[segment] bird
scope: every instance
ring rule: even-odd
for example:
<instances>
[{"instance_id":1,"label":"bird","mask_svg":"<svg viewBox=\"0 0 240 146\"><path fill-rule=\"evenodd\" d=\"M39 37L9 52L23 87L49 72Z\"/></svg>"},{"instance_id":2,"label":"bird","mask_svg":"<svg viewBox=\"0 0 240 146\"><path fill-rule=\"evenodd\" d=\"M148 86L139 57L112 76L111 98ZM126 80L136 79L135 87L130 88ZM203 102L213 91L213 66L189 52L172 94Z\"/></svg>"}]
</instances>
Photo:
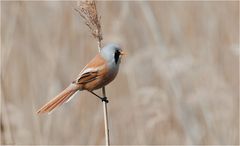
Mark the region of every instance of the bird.
<instances>
[{"instance_id":1,"label":"bird","mask_svg":"<svg viewBox=\"0 0 240 146\"><path fill-rule=\"evenodd\" d=\"M66 88L51 100L41 107L37 112L39 114L46 113L50 113L57 107L71 100L74 95L77 91L81 91L86 90L92 93L100 98L100 96L96 95L93 91L101 88L107 85L114 80L117 75L119 70L119 66L121 62L122 56L127 54L121 49L121 46L115 43L109 43L101 49L101 51L84 67L75 80L73 80L67 88Z\"/></svg>"}]
</instances>

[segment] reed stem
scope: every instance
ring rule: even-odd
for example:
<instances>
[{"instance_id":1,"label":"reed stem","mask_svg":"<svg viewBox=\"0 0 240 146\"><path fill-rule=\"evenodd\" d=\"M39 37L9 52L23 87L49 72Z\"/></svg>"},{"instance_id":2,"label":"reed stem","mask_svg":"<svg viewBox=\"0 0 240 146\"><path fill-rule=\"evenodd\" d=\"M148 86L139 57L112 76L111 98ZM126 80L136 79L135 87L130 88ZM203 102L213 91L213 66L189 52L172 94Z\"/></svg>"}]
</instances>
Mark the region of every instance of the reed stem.
<instances>
[{"instance_id":1,"label":"reed stem","mask_svg":"<svg viewBox=\"0 0 240 146\"><path fill-rule=\"evenodd\" d=\"M102 31L101 27L100 18L98 15L96 6L96 2L92 0L88 0L86 1L78 1L77 6L78 8L75 9L80 15L83 19L90 30L94 38L96 38L98 43L98 50L100 53L102 46L101 41L103 40ZM108 118L107 105L108 101L106 95L105 87L102 87L102 92L103 98L105 98L106 99L101 101L103 101L104 122L105 130L105 134L106 146L108 146L110 145L109 132Z\"/></svg>"}]
</instances>

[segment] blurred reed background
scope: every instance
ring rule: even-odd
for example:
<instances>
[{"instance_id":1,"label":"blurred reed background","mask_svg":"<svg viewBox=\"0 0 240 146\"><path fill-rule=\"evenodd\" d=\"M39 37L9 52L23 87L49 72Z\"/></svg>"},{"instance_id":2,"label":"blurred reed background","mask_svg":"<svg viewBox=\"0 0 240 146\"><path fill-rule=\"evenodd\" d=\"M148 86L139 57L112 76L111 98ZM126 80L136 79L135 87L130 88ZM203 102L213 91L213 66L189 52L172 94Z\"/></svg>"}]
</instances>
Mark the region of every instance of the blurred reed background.
<instances>
[{"instance_id":1,"label":"blurred reed background","mask_svg":"<svg viewBox=\"0 0 240 146\"><path fill-rule=\"evenodd\" d=\"M104 43L111 42L119 42L128 53L127 57L123 59L119 75L113 83L106 87L110 101L109 105L110 138L112 144L219 144L239 144L239 2L146 2L104 2L97 2L99 13L102 17ZM1 144L104 144L104 130L102 104L97 98L86 92L82 92L69 103L58 109L50 115L37 115L36 110L67 86L78 74L84 66L97 52L97 44L75 9L77 2L57 2L53 1L37 2L30 1L22 2L1 2Z\"/></svg>"}]
</instances>

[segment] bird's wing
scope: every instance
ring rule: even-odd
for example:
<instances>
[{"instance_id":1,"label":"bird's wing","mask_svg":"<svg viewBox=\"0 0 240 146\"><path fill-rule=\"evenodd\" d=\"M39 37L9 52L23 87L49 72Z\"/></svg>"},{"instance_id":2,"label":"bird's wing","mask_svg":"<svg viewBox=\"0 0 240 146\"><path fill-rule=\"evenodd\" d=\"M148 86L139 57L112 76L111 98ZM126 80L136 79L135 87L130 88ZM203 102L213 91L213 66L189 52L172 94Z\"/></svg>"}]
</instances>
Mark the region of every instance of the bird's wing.
<instances>
[{"instance_id":1,"label":"bird's wing","mask_svg":"<svg viewBox=\"0 0 240 146\"><path fill-rule=\"evenodd\" d=\"M90 82L94 80L103 74L106 70L106 62L99 54L91 60L84 68L80 73L76 80L72 81L74 82L72 83L83 84Z\"/></svg>"},{"instance_id":2,"label":"bird's wing","mask_svg":"<svg viewBox=\"0 0 240 146\"><path fill-rule=\"evenodd\" d=\"M92 81L96 79L98 75L98 70L93 69L89 70L91 69L87 70L88 71L84 73L79 76L75 81L75 83L80 84L84 84Z\"/></svg>"}]
</instances>

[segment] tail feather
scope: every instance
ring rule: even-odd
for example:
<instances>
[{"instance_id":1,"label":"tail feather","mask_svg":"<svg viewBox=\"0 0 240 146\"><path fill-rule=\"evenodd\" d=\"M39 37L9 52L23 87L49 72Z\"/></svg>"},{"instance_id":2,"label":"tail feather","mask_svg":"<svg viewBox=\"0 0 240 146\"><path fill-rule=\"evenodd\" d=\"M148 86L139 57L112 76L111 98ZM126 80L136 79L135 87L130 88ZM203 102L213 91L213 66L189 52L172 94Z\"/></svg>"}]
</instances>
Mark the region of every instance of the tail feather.
<instances>
[{"instance_id":1,"label":"tail feather","mask_svg":"<svg viewBox=\"0 0 240 146\"><path fill-rule=\"evenodd\" d=\"M58 106L62 105L68 98L71 98L69 97L73 94L70 94L73 92L69 92L69 94L67 94L64 96L60 98L58 99L60 100L58 100L51 105L49 105L46 109L47 112L50 112Z\"/></svg>"},{"instance_id":2,"label":"tail feather","mask_svg":"<svg viewBox=\"0 0 240 146\"><path fill-rule=\"evenodd\" d=\"M75 88L69 87L67 88L57 95L57 96L47 103L37 111L38 114L47 113L52 111L52 110L66 102L76 91L79 91Z\"/></svg>"}]
</instances>

